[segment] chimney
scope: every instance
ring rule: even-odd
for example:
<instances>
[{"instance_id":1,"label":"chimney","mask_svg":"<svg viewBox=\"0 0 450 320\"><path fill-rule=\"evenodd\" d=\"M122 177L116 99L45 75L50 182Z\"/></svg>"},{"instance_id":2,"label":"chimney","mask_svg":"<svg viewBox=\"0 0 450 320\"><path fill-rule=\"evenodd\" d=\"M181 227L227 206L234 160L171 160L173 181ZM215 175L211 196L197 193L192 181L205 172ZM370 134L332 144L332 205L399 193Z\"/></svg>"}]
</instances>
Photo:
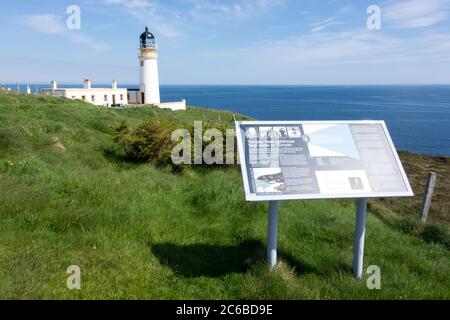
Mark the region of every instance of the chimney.
<instances>
[{"instance_id":1,"label":"chimney","mask_svg":"<svg viewBox=\"0 0 450 320\"><path fill-rule=\"evenodd\" d=\"M84 84L84 88L87 89L91 89L91 83L90 79L86 78L85 77Z\"/></svg>"},{"instance_id":2,"label":"chimney","mask_svg":"<svg viewBox=\"0 0 450 320\"><path fill-rule=\"evenodd\" d=\"M117 82L118 81L114 80L112 82L112 89L117 89Z\"/></svg>"},{"instance_id":3,"label":"chimney","mask_svg":"<svg viewBox=\"0 0 450 320\"><path fill-rule=\"evenodd\" d=\"M52 90L56 90L57 88L57 83L54 79L52 82L51 80L51 86Z\"/></svg>"}]
</instances>

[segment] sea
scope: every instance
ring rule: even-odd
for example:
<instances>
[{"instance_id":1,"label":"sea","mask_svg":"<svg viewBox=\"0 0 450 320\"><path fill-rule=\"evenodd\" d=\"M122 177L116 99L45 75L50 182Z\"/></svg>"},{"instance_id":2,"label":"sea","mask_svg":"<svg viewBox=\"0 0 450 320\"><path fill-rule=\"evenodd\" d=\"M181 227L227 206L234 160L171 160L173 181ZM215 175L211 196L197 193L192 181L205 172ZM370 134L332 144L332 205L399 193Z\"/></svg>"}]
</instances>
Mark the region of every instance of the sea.
<instances>
[{"instance_id":1,"label":"sea","mask_svg":"<svg viewBox=\"0 0 450 320\"><path fill-rule=\"evenodd\" d=\"M232 85L161 85L161 101L177 101L183 99L187 100L188 105L230 111L248 116L260 120L385 120L395 145L398 150L437 156L450 156L450 85L403 86L399 85L367 86L291 86L279 85L273 86ZM48 85L30 85L33 92ZM123 85L118 87L137 88L137 85ZM58 87L79 87L79 85L66 85ZM21 85L20 90L25 91L26 87ZM108 87L111 85L100 85L97 87ZM16 85L10 85L14 90Z\"/></svg>"}]
</instances>

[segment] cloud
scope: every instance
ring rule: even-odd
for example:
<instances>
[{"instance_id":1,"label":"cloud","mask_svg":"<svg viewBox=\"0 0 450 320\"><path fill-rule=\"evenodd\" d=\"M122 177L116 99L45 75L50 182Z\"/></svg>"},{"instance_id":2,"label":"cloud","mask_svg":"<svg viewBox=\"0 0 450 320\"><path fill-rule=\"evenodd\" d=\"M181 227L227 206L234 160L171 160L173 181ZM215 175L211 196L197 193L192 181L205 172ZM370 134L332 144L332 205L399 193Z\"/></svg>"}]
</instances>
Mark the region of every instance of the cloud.
<instances>
[{"instance_id":1,"label":"cloud","mask_svg":"<svg viewBox=\"0 0 450 320\"><path fill-rule=\"evenodd\" d=\"M148 8L152 6L151 2L147 0L105 0L103 1L107 4L114 5L119 5L123 6L127 8L136 9L143 9Z\"/></svg>"},{"instance_id":2,"label":"cloud","mask_svg":"<svg viewBox=\"0 0 450 320\"><path fill-rule=\"evenodd\" d=\"M105 51L110 49L110 45L104 42L97 41L86 35L78 31L68 31L62 17L55 15L47 14L45 15L25 15L20 18L20 22L24 25L32 29L33 31L46 34L57 35L63 36L67 39L72 43L85 45L97 51Z\"/></svg>"},{"instance_id":3,"label":"cloud","mask_svg":"<svg viewBox=\"0 0 450 320\"><path fill-rule=\"evenodd\" d=\"M155 2L148 0L104 0L103 3L107 5L112 5L124 8L127 13L144 24L147 25L150 21L151 25L152 31L167 38L175 38L179 36L179 28L175 27L174 21L179 20L176 12L170 8L165 7L163 3L156 5Z\"/></svg>"},{"instance_id":4,"label":"cloud","mask_svg":"<svg viewBox=\"0 0 450 320\"><path fill-rule=\"evenodd\" d=\"M299 63L304 65L312 63L340 64L351 63L362 60L369 61L373 61L381 57L385 58L394 52L398 53L401 45L395 39L362 29L342 32L333 32L315 33L296 37L276 42L271 45L265 45L269 54L274 54L289 63Z\"/></svg>"},{"instance_id":5,"label":"cloud","mask_svg":"<svg viewBox=\"0 0 450 320\"><path fill-rule=\"evenodd\" d=\"M26 15L21 18L22 24L31 28L36 31L41 33L52 34L59 34L65 32L65 26L61 16L52 15L48 14L46 15Z\"/></svg>"},{"instance_id":6,"label":"cloud","mask_svg":"<svg viewBox=\"0 0 450 320\"><path fill-rule=\"evenodd\" d=\"M352 5L346 5L341 8L340 8L338 12L341 14L347 14L354 13L358 12L356 8Z\"/></svg>"},{"instance_id":7,"label":"cloud","mask_svg":"<svg viewBox=\"0 0 450 320\"><path fill-rule=\"evenodd\" d=\"M190 11L190 15L197 20L208 21L218 21L215 19L227 19L251 17L268 11L273 8L278 7L284 4L284 0L238 0L234 1L216 0L217 1L209 0L204 0L202 1L195 1L195 4Z\"/></svg>"},{"instance_id":8,"label":"cloud","mask_svg":"<svg viewBox=\"0 0 450 320\"><path fill-rule=\"evenodd\" d=\"M70 42L77 44L83 44L99 52L103 51L107 51L111 49L110 45L104 42L97 41L93 39L86 35L79 33L73 33L71 32L67 34Z\"/></svg>"},{"instance_id":9,"label":"cloud","mask_svg":"<svg viewBox=\"0 0 450 320\"><path fill-rule=\"evenodd\" d=\"M322 70L326 66L331 69L335 66L356 65L360 64L363 68L375 64L410 64L415 61L449 61L448 52L450 48L450 36L442 33L418 33L412 38L403 38L370 31L364 28L347 31L337 32L309 33L276 41L270 40L244 48L231 48L227 50L203 52L202 57L214 61L218 59L232 61L240 64L243 69L253 65L265 65L268 69L272 68L278 72L292 72L292 70L315 67Z\"/></svg>"},{"instance_id":10,"label":"cloud","mask_svg":"<svg viewBox=\"0 0 450 320\"><path fill-rule=\"evenodd\" d=\"M450 0L402 0L404 1L394 3L382 9L383 17L395 27L400 28L416 28L432 26L446 20L449 16Z\"/></svg>"},{"instance_id":11,"label":"cloud","mask_svg":"<svg viewBox=\"0 0 450 320\"><path fill-rule=\"evenodd\" d=\"M323 31L328 28L332 26L337 25L343 24L343 22L337 21L337 19L336 17L332 17L327 19L311 24L312 27L311 32L313 32L314 33Z\"/></svg>"},{"instance_id":12,"label":"cloud","mask_svg":"<svg viewBox=\"0 0 450 320\"><path fill-rule=\"evenodd\" d=\"M157 35L169 38L177 38L205 24L216 24L222 21L229 20L253 17L266 12L281 5L287 0L183 0L182 11L179 5L175 5L167 1L145 0L103 0L102 4L120 7L127 13L139 21L144 24L150 23L150 26Z\"/></svg>"}]
</instances>

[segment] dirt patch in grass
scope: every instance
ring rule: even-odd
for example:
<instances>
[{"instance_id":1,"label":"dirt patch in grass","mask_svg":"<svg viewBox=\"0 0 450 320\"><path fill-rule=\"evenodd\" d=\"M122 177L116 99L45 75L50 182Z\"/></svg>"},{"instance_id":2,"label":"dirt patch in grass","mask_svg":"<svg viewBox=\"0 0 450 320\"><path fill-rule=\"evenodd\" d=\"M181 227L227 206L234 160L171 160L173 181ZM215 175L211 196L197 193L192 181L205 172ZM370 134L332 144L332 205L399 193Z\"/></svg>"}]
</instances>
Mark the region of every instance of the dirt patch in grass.
<instances>
[{"instance_id":1,"label":"dirt patch in grass","mask_svg":"<svg viewBox=\"0 0 450 320\"><path fill-rule=\"evenodd\" d=\"M61 151L65 151L66 150L65 146L61 143L58 137L52 137L52 144L53 148L54 148Z\"/></svg>"}]
</instances>

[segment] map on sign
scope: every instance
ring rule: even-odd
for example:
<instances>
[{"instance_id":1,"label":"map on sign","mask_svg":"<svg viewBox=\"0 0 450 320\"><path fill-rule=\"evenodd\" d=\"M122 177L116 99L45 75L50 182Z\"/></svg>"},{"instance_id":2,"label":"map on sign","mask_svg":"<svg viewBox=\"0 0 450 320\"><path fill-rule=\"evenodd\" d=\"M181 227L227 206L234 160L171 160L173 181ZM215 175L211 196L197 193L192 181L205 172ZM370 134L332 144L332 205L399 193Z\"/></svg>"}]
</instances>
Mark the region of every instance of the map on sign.
<instances>
[{"instance_id":1,"label":"map on sign","mask_svg":"<svg viewBox=\"0 0 450 320\"><path fill-rule=\"evenodd\" d=\"M384 122L380 121L342 121L296 122L236 122L236 128L240 159L247 201L269 201L299 199L345 198L361 198L413 196L412 190Z\"/></svg>"}]
</instances>

